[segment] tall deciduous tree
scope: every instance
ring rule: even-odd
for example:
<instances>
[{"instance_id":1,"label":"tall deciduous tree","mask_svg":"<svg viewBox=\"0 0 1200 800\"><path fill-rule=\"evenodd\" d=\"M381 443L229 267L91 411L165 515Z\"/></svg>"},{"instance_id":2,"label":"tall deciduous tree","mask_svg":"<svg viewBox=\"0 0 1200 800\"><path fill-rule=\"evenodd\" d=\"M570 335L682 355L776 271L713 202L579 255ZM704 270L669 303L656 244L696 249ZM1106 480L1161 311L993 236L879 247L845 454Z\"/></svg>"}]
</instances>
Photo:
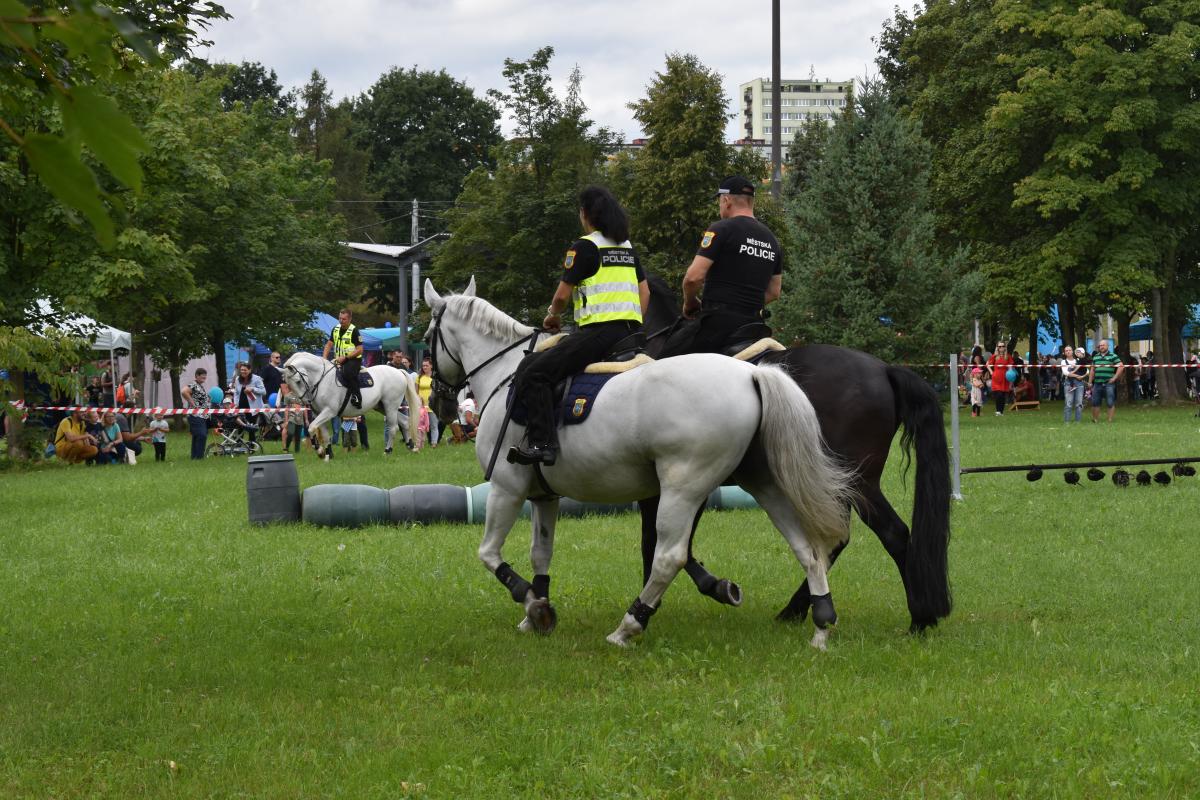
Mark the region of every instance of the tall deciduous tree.
<instances>
[{"instance_id":1,"label":"tall deciduous tree","mask_svg":"<svg viewBox=\"0 0 1200 800\"><path fill-rule=\"evenodd\" d=\"M925 355L955 347L967 329L978 302L969 285L955 289L957 261L941 259L934 245L934 220L929 201L929 148L915 123L899 115L879 82L863 83L854 111L837 120L825 147L795 201L798 245L788 258L785 284L798 287L781 299L778 328L808 341L839 344L864 350L886 360Z\"/></svg>"},{"instance_id":2,"label":"tall deciduous tree","mask_svg":"<svg viewBox=\"0 0 1200 800\"><path fill-rule=\"evenodd\" d=\"M485 295L499 306L521 318L539 322L561 268L564 250L580 234L577 195L586 184L603 180L606 157L616 142L612 132L594 128L580 96L582 76L578 69L573 70L563 97L554 91L548 72L553 50L547 47L538 51L527 61L506 60L504 74L508 81L508 91L495 94L513 118L519 137L494 148L495 169L478 168L469 176L457 205L446 214L453 237L440 248L433 265L439 279L451 286L465 284L471 275L475 275Z\"/></svg>"},{"instance_id":3,"label":"tall deciduous tree","mask_svg":"<svg viewBox=\"0 0 1200 800\"><path fill-rule=\"evenodd\" d=\"M498 113L492 104L476 96L472 89L443 71L420 71L413 69L393 69L383 75L355 104L355 120L361 124L361 140L367 144L371 153L370 171L372 186L386 201L407 201L417 199L449 201L458 196L467 175L478 166L490 164L489 150L501 141L497 124ZM409 221L404 218L373 232L382 240L403 242L409 239Z\"/></svg>"}]
</instances>

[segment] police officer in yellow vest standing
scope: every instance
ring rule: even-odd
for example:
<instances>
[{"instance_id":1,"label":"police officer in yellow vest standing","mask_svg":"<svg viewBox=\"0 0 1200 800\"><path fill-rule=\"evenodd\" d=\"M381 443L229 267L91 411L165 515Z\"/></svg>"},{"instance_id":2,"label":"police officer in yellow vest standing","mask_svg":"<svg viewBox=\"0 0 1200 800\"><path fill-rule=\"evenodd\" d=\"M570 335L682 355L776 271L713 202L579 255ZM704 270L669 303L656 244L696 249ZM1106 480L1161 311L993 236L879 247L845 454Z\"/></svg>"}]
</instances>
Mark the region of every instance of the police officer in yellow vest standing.
<instances>
[{"instance_id":1,"label":"police officer in yellow vest standing","mask_svg":"<svg viewBox=\"0 0 1200 800\"><path fill-rule=\"evenodd\" d=\"M360 389L358 385L358 377L361 367L361 358L363 350L360 333L351 321L352 317L350 310L343 308L338 315L339 327L333 328L324 347L323 357L328 360L332 351L334 355L334 363L340 366L343 381L347 388L350 402L357 406L361 407L362 402Z\"/></svg>"},{"instance_id":2,"label":"police officer in yellow vest standing","mask_svg":"<svg viewBox=\"0 0 1200 800\"><path fill-rule=\"evenodd\" d=\"M516 463L553 465L557 456L553 417L553 389L557 382L584 369L587 365L603 359L620 340L641 330L643 313L649 301L649 289L636 253L628 239L630 226L625 211L607 188L589 185L579 196L579 217L585 236L574 243L566 254L563 273L542 326L553 333L562 328L561 314L570 300L578 330L548 350L526 356L515 375L515 394L528 410L525 443L510 450L508 460Z\"/></svg>"}]
</instances>

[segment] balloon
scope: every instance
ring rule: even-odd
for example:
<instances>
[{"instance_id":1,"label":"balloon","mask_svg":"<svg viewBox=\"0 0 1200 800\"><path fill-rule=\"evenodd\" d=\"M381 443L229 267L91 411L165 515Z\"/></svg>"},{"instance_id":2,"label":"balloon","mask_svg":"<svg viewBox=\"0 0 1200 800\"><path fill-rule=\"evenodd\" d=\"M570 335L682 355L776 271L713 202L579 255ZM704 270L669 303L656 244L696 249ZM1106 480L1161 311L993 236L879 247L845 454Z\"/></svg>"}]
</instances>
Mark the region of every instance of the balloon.
<instances>
[{"instance_id":1,"label":"balloon","mask_svg":"<svg viewBox=\"0 0 1200 800\"><path fill-rule=\"evenodd\" d=\"M1009 368L1006 372L1005 376L1007 381L1011 383L1016 381L1018 376L1017 371L1013 368Z\"/></svg>"},{"instance_id":2,"label":"balloon","mask_svg":"<svg viewBox=\"0 0 1200 800\"><path fill-rule=\"evenodd\" d=\"M222 389L214 386L215 387L210 388L208 393L211 401L214 405L220 405L224 399L224 393Z\"/></svg>"},{"instance_id":3,"label":"balloon","mask_svg":"<svg viewBox=\"0 0 1200 800\"><path fill-rule=\"evenodd\" d=\"M268 396L267 401L268 406L272 407L276 407L278 404L278 392L272 393Z\"/></svg>"}]
</instances>

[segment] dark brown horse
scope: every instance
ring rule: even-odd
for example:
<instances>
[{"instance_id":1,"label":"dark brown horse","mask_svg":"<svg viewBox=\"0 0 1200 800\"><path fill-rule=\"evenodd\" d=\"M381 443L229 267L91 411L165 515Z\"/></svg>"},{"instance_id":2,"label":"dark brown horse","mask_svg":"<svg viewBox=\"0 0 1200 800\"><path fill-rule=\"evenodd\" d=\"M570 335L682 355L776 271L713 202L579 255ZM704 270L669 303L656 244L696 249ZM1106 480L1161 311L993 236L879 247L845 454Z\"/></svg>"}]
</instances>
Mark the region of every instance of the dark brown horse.
<instances>
[{"instance_id":1,"label":"dark brown horse","mask_svg":"<svg viewBox=\"0 0 1200 800\"><path fill-rule=\"evenodd\" d=\"M896 565L903 582L914 633L934 625L950 613L952 604L948 578L950 475L942 411L936 392L919 376L909 369L890 365L859 351L829 345L809 345L770 353L763 362L781 364L808 396L817 413L828 449L857 470L855 510L866 525L874 531ZM911 532L881 491L880 480L894 437L903 425L901 444L907 464L915 447L916 475ZM645 322L652 357L667 337L653 334L671 327L679 317L678 299L661 278L650 277L651 301ZM690 554L686 570L701 592L723 602L741 602L737 585L713 577ZM641 502L643 567L648 571L657 538L654 526L657 497ZM812 601L806 580L777 617L786 620L804 620ZM834 550L830 560L836 560L841 550Z\"/></svg>"}]
</instances>

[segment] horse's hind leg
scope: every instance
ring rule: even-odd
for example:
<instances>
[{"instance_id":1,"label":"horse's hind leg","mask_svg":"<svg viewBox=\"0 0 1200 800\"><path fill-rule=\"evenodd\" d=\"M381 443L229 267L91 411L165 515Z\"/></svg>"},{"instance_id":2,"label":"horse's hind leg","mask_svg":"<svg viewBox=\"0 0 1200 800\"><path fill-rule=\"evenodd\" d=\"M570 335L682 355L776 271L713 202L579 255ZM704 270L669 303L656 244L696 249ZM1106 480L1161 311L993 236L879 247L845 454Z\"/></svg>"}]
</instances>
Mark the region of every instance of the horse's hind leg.
<instances>
[{"instance_id":1,"label":"horse's hind leg","mask_svg":"<svg viewBox=\"0 0 1200 800\"><path fill-rule=\"evenodd\" d=\"M806 573L806 583L810 587L815 631L812 641L813 646L824 651L830 627L836 624L837 619L828 582L828 551L821 543L811 540L802 528L797 512L784 492L772 484L767 486L747 487L767 513L772 522L785 538Z\"/></svg>"},{"instance_id":2,"label":"horse's hind leg","mask_svg":"<svg viewBox=\"0 0 1200 800\"><path fill-rule=\"evenodd\" d=\"M632 638L644 632L650 617L656 611L667 588L687 561L688 545L691 524L704 501L705 495L696 496L694 492L665 490L659 499L656 518L657 536L650 572L641 592L622 619L616 630L607 637L608 641L619 646L626 646Z\"/></svg>"},{"instance_id":3,"label":"horse's hind leg","mask_svg":"<svg viewBox=\"0 0 1200 800\"><path fill-rule=\"evenodd\" d=\"M737 606L742 603L742 593L738 584L723 578L717 578L706 570L703 564L695 559L692 552L692 547L697 527L705 508L702 504L696 514L689 537L687 559L684 570L693 581L700 593L722 603ZM659 497L655 496L638 502L642 523L642 540L643 584L649 579L657 540L656 520Z\"/></svg>"}]
</instances>

